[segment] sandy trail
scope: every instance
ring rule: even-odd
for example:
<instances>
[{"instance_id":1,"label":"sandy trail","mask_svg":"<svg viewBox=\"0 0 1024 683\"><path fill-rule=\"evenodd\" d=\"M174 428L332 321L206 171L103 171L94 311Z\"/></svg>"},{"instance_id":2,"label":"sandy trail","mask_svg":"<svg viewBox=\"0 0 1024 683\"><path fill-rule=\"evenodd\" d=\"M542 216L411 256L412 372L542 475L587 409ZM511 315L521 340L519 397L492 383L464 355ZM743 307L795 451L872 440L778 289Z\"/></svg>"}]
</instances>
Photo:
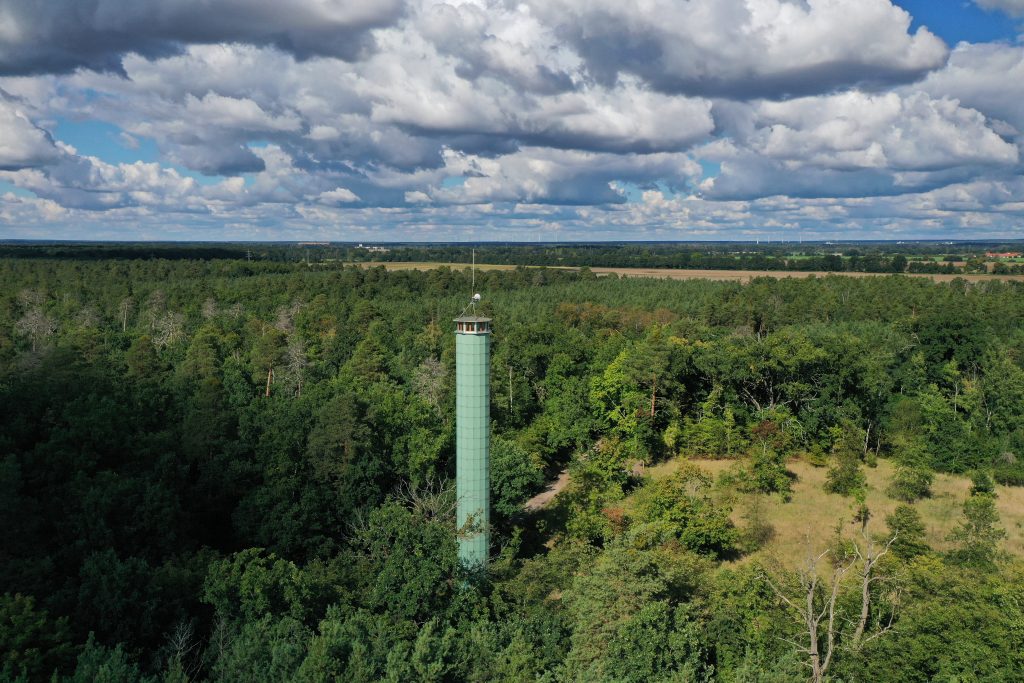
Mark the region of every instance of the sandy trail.
<instances>
[{"instance_id":1,"label":"sandy trail","mask_svg":"<svg viewBox=\"0 0 1024 683\"><path fill-rule=\"evenodd\" d=\"M523 506L524 510L531 512L545 508L568 484L570 480L570 476L568 470L563 470L555 481L549 485L547 489L529 500Z\"/></svg>"}]
</instances>

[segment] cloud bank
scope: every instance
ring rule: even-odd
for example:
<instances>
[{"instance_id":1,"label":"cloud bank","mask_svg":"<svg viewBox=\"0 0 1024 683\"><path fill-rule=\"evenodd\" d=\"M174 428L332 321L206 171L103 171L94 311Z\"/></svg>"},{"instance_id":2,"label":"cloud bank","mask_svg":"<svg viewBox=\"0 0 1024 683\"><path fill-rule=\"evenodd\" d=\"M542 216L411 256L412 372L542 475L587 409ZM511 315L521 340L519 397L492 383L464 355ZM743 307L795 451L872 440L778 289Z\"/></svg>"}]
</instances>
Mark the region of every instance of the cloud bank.
<instances>
[{"instance_id":1,"label":"cloud bank","mask_svg":"<svg viewBox=\"0 0 1024 683\"><path fill-rule=\"evenodd\" d=\"M420 2L332 0L106 0L37 2L0 0L0 215L4 236L134 237L176 235L234 238L436 239L737 238L799 231L809 237L1012 234L1024 213L1021 167L1024 48L1004 43L947 45L888 0L654 0L633 6L601 0ZM119 132L86 155L60 137L84 122L101 122ZM991 0L980 4L1012 12L1018 2Z\"/></svg>"},{"instance_id":2,"label":"cloud bank","mask_svg":"<svg viewBox=\"0 0 1024 683\"><path fill-rule=\"evenodd\" d=\"M243 43L280 48L302 59L321 55L353 60L371 45L368 29L394 23L403 8L398 0L376 0L371 3L354 0L46 0L3 0L0 9L0 73L13 74L64 72L80 68L120 71L120 59L129 52L156 58L177 52L186 44Z\"/></svg>"}]
</instances>

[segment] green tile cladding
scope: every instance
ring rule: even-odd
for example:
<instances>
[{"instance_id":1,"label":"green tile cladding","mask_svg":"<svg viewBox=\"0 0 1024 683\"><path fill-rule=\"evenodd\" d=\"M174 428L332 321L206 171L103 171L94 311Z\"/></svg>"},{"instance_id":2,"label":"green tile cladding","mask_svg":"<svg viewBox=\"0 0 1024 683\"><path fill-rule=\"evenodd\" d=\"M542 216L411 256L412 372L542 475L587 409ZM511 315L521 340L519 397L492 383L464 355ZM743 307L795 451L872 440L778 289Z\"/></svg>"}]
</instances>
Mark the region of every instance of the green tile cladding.
<instances>
[{"instance_id":1,"label":"green tile cladding","mask_svg":"<svg viewBox=\"0 0 1024 683\"><path fill-rule=\"evenodd\" d=\"M467 566L478 566L487 562L489 550L489 355L489 323L486 319L472 318L472 324L458 325L456 335L456 452L457 523L460 561Z\"/></svg>"}]
</instances>

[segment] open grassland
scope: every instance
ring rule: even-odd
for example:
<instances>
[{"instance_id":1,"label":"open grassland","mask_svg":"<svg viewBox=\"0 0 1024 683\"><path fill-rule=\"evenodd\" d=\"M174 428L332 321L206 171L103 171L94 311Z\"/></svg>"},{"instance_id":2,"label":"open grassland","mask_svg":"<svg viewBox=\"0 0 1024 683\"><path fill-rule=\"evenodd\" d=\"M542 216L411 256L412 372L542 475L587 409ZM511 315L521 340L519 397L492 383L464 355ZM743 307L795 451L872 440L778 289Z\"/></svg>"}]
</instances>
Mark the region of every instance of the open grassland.
<instances>
[{"instance_id":1,"label":"open grassland","mask_svg":"<svg viewBox=\"0 0 1024 683\"><path fill-rule=\"evenodd\" d=\"M774 537L762 550L742 558L741 562L760 557L775 559L786 566L795 567L807 557L809 540L811 548L819 552L833 540L837 524L844 524L844 534L855 531L850 524L855 505L853 499L824 491L827 468L813 466L797 459L788 463L788 468L796 477L790 502L783 502L779 495L761 496L761 515L774 529ZM971 483L967 477L935 474L931 497L914 503L927 530L927 541L935 550L947 550L952 546L946 537L962 520L962 506L970 491ZM1002 548L1019 557L1024 557L1024 488L997 486L997 504L1001 526L1008 532ZM877 468L865 468L869 487L866 502L872 514L870 528L878 534L886 531L885 518L899 503L884 493L896 468L889 460L879 460ZM755 495L720 490L716 493L734 503L733 521L739 526L745 526L743 515L748 510ZM716 479L723 472L737 463L729 460L690 460ZM684 459L676 459L647 469L647 474L655 479L668 476L679 468Z\"/></svg>"},{"instance_id":2,"label":"open grassland","mask_svg":"<svg viewBox=\"0 0 1024 683\"><path fill-rule=\"evenodd\" d=\"M657 278L678 280L699 279L722 281L748 282L758 277L789 278L824 277L830 275L857 277L875 277L891 275L886 273L801 271L751 270L682 269L593 267L590 271L599 276L615 274L621 277ZM431 262L358 262L345 265L356 265L367 268L381 266L390 271L411 270L429 270L444 267L455 269L471 268L469 263ZM906 273L907 277L929 278L936 281L951 281L959 278L971 282L991 280L1005 280L1024 281L1024 275L969 274L963 275ZM478 264L474 267L480 270L513 270L519 266L503 264ZM567 270L579 270L574 266L547 266ZM530 268L539 268L543 266L526 266Z\"/></svg>"}]
</instances>

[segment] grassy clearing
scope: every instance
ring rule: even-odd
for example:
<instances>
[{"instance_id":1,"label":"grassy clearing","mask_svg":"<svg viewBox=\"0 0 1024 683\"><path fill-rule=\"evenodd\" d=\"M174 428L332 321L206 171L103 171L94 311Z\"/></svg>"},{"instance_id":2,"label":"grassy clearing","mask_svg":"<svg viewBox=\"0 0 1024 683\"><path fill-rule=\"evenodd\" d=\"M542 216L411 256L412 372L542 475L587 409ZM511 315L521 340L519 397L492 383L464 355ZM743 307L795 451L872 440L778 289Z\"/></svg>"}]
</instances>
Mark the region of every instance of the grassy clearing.
<instances>
[{"instance_id":1,"label":"grassy clearing","mask_svg":"<svg viewBox=\"0 0 1024 683\"><path fill-rule=\"evenodd\" d=\"M774 527L774 537L765 548L738 561L745 562L758 557L772 557L786 566L792 567L806 559L808 539L812 548L822 550L833 538L837 524L844 524L847 532L854 531L850 524L854 509L854 500L824 491L827 468L815 468L802 460L788 463L788 469L797 476L791 501L786 503L777 495L760 497L763 518ZM932 497L914 503L926 527L928 543L937 550L948 550L951 545L946 539L962 518L962 505L970 490L971 482L965 477L937 474L932 487ZM1003 544L1004 550L1024 558L1024 488L997 486L997 503L1001 524L1009 536ZM867 504L872 513L871 528L877 532L886 531L884 519L899 503L884 494L896 467L889 460L880 460L876 468L865 468L868 484ZM733 520L737 525L744 526L743 514L754 495L720 490L716 494L731 500L734 506ZM728 460L689 460L715 478L736 463ZM649 468L646 473L654 479L668 476L688 460L680 458Z\"/></svg>"}]
</instances>

